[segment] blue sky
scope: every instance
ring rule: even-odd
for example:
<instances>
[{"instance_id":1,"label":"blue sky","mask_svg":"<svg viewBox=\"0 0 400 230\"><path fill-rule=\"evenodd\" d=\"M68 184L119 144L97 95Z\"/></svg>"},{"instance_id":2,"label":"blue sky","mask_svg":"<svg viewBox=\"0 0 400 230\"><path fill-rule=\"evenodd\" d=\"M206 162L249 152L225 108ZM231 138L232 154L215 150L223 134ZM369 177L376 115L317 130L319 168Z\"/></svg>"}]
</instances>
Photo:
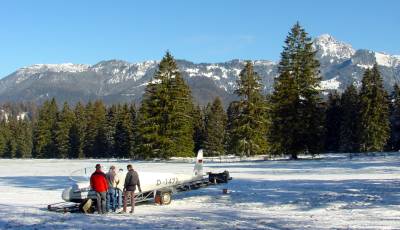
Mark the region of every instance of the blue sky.
<instances>
[{"instance_id":1,"label":"blue sky","mask_svg":"<svg viewBox=\"0 0 400 230\"><path fill-rule=\"evenodd\" d=\"M0 5L0 78L9 74L18 68L37 63L62 63L66 62L92 64L109 59L120 59L132 62L147 60L159 60L168 49L176 58L199 62L219 62L234 59L255 59L278 60L281 52L284 39L292 25L299 20L309 34L314 37L327 32L340 40L350 43L356 48L363 48L395 54L400 54L400 1L394 0L338 0L334 1L300 0L273 1L261 0L201 0L197 1L181 0L104 1L76 0L1 0Z\"/></svg>"}]
</instances>

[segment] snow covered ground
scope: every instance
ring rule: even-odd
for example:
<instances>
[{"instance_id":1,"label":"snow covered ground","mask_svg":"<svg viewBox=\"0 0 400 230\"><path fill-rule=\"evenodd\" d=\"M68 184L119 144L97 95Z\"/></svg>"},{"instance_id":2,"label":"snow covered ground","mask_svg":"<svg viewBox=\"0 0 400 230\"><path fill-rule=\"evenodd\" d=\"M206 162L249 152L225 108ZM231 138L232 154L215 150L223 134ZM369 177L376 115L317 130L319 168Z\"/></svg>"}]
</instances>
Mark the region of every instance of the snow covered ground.
<instances>
[{"instance_id":1,"label":"snow covered ground","mask_svg":"<svg viewBox=\"0 0 400 230\"><path fill-rule=\"evenodd\" d=\"M47 204L62 201L60 196L62 189L70 183L68 178L72 170L88 167L94 167L95 163L127 165L127 161L114 162L91 160L0 160L0 229L155 229L327 229L400 229L400 154L379 154L375 156L361 156L350 159L345 156L335 155L324 156L319 159L308 159L296 161L279 160L271 161L248 161L228 163L206 163L206 171L220 172L228 169L234 179L229 183L174 195L172 205L164 206L157 206L151 203L138 206L134 215L109 214L105 216L97 215L69 214L53 213L46 210ZM177 172L192 172L193 167L192 163L166 162L132 162L138 171ZM228 188L230 192L227 196L222 194L222 188Z\"/></svg>"}]
</instances>

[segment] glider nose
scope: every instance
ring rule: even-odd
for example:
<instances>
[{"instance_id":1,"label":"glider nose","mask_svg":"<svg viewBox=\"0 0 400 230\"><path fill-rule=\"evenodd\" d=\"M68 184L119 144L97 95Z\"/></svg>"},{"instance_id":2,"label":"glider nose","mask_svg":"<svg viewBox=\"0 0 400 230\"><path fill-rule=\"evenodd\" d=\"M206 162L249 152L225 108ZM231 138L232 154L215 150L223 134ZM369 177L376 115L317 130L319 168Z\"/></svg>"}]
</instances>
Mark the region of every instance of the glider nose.
<instances>
[{"instance_id":1,"label":"glider nose","mask_svg":"<svg viewBox=\"0 0 400 230\"><path fill-rule=\"evenodd\" d=\"M71 199L72 187L67 187L69 188L64 189L62 193L62 199L65 201L70 201Z\"/></svg>"}]
</instances>

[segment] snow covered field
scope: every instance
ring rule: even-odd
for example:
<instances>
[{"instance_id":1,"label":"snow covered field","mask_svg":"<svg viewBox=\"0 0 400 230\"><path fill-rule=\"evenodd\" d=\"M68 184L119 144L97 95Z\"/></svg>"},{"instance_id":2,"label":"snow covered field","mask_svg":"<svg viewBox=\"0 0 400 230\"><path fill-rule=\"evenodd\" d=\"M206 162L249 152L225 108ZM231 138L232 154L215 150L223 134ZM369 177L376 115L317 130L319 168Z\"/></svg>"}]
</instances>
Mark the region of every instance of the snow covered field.
<instances>
[{"instance_id":1,"label":"snow covered field","mask_svg":"<svg viewBox=\"0 0 400 230\"><path fill-rule=\"evenodd\" d=\"M400 154L383 154L375 156L354 157L350 160L344 156L330 155L321 159L292 161L279 160L273 161L252 161L228 163L205 163L207 171L219 172L228 169L234 179L229 183L174 195L172 205L164 206L157 206L151 203L138 206L134 215L109 214L105 216L93 215L52 213L45 210L48 204L62 201L60 195L62 190L70 183L68 177L72 170L90 167L99 162L109 165L116 162L89 160L0 160L0 229L179 229L350 229L400 229ZM192 172L193 167L192 163L166 163L132 162L138 171L174 172ZM228 188L231 192L227 195L222 194L222 188ZM124 166L129 162L121 161L118 165Z\"/></svg>"}]
</instances>

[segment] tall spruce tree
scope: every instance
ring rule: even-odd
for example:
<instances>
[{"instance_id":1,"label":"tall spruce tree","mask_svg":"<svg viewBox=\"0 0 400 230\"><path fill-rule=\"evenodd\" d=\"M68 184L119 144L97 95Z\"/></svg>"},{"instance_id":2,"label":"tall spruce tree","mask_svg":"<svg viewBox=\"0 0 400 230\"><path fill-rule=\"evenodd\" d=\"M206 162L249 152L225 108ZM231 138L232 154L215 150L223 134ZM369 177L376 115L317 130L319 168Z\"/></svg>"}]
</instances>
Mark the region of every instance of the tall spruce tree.
<instances>
[{"instance_id":1,"label":"tall spruce tree","mask_svg":"<svg viewBox=\"0 0 400 230\"><path fill-rule=\"evenodd\" d=\"M96 134L94 142L93 151L95 157L98 158L103 158L108 157L109 149L108 142L106 134L106 108L103 102L104 101L96 101L94 104L94 115L97 122L96 127Z\"/></svg>"},{"instance_id":2,"label":"tall spruce tree","mask_svg":"<svg viewBox=\"0 0 400 230\"><path fill-rule=\"evenodd\" d=\"M220 97L216 97L209 109L207 111L205 118L205 132L204 149L206 156L221 156L224 152L225 130L227 120L226 113L225 113Z\"/></svg>"},{"instance_id":3,"label":"tall spruce tree","mask_svg":"<svg viewBox=\"0 0 400 230\"><path fill-rule=\"evenodd\" d=\"M363 152L378 151L382 151L388 140L390 134L389 119L388 96L383 86L383 81L377 66L376 63L372 69L367 69L364 74L362 81L362 85L360 93L360 150Z\"/></svg>"},{"instance_id":4,"label":"tall spruce tree","mask_svg":"<svg viewBox=\"0 0 400 230\"><path fill-rule=\"evenodd\" d=\"M54 98L50 101L45 101L39 110L38 119L35 125L34 131L33 142L34 147L33 152L34 157L39 158L57 158L57 149L55 143L55 130L57 119L58 107L55 99Z\"/></svg>"},{"instance_id":5,"label":"tall spruce tree","mask_svg":"<svg viewBox=\"0 0 400 230\"><path fill-rule=\"evenodd\" d=\"M139 113L139 124L138 129L141 145L139 145L140 151L144 158L152 157L167 158L174 156L193 156L193 150L194 146L193 139L193 121L191 115L193 108L192 98L189 88L182 78L175 61L171 54L168 51L161 61L152 81L147 86Z\"/></svg>"},{"instance_id":6,"label":"tall spruce tree","mask_svg":"<svg viewBox=\"0 0 400 230\"><path fill-rule=\"evenodd\" d=\"M274 92L271 97L272 107L272 124L270 136L272 140L273 153L281 155L290 155L293 159L297 159L299 153L309 154L316 154L320 152L323 141L323 120L324 116L319 89L321 78L319 74L319 63L315 57L315 52L312 46L312 40L300 25L296 23L291 30L285 41L285 45L281 57L278 68L279 76L275 79L274 88Z\"/></svg>"},{"instance_id":7,"label":"tall spruce tree","mask_svg":"<svg viewBox=\"0 0 400 230\"><path fill-rule=\"evenodd\" d=\"M193 120L193 126L194 132L193 136L194 144L194 151L196 154L199 150L204 148L205 130L205 120L204 122L205 117L204 112L200 107L198 104L194 109L192 114Z\"/></svg>"},{"instance_id":8,"label":"tall spruce tree","mask_svg":"<svg viewBox=\"0 0 400 230\"><path fill-rule=\"evenodd\" d=\"M391 132L389 142L388 144L387 149L393 151L399 151L400 149L400 87L396 83L393 88L393 91L390 96L390 128Z\"/></svg>"},{"instance_id":9,"label":"tall spruce tree","mask_svg":"<svg viewBox=\"0 0 400 230\"><path fill-rule=\"evenodd\" d=\"M3 157L6 145L8 134L7 125L6 127L6 122L3 118L3 120L0 120L0 157Z\"/></svg>"},{"instance_id":10,"label":"tall spruce tree","mask_svg":"<svg viewBox=\"0 0 400 230\"><path fill-rule=\"evenodd\" d=\"M82 102L78 102L75 107L74 110L74 120L70 129L69 136L69 152L68 154L69 158L84 158L85 156L83 148L84 147L85 133L87 121L86 120L86 116L85 107L80 103Z\"/></svg>"},{"instance_id":11,"label":"tall spruce tree","mask_svg":"<svg viewBox=\"0 0 400 230\"><path fill-rule=\"evenodd\" d=\"M347 87L341 97L341 113L340 140L340 144L339 150L342 152L359 152L359 128L360 130L359 123L359 99L357 90L355 86L352 84Z\"/></svg>"},{"instance_id":12,"label":"tall spruce tree","mask_svg":"<svg viewBox=\"0 0 400 230\"><path fill-rule=\"evenodd\" d=\"M137 158L138 158L137 154L135 151L136 147L138 143L137 139L137 128L138 124L137 117L137 109L136 104L132 103L131 103L129 107L130 119L131 124L129 126L131 130L130 129L131 137L131 141L130 139L131 145L131 151L130 157Z\"/></svg>"},{"instance_id":13,"label":"tall spruce tree","mask_svg":"<svg viewBox=\"0 0 400 230\"><path fill-rule=\"evenodd\" d=\"M114 104L107 109L106 120L105 128L106 132L107 146L107 155L111 157L116 157L117 155L115 148L115 137L117 121L118 121L119 106L118 106Z\"/></svg>"},{"instance_id":14,"label":"tall spruce tree","mask_svg":"<svg viewBox=\"0 0 400 230\"><path fill-rule=\"evenodd\" d=\"M116 156L122 158L128 158L133 157L133 129L132 127L133 123L132 114L130 109L127 104L124 104L118 114L115 131L114 138L115 142L115 146L114 147Z\"/></svg>"},{"instance_id":15,"label":"tall spruce tree","mask_svg":"<svg viewBox=\"0 0 400 230\"><path fill-rule=\"evenodd\" d=\"M16 148L17 147L16 144L15 140L11 138L9 138L6 142L5 151L4 149L3 157L6 158L13 158L15 156Z\"/></svg>"},{"instance_id":16,"label":"tall spruce tree","mask_svg":"<svg viewBox=\"0 0 400 230\"><path fill-rule=\"evenodd\" d=\"M236 93L241 99L237 102L237 113L234 121L230 121L234 123L234 124L229 132L230 150L241 156L249 156L267 153L268 150L267 133L269 123L267 111L268 111L266 99L262 94L262 87L259 75L254 71L252 63L249 60L240 74L239 79L237 82L238 86Z\"/></svg>"},{"instance_id":17,"label":"tall spruce tree","mask_svg":"<svg viewBox=\"0 0 400 230\"><path fill-rule=\"evenodd\" d=\"M225 131L226 135L225 136L225 150L229 155L238 151L234 148L237 146L235 146L238 141L236 138L234 131L236 130L238 117L239 115L239 105L238 101L232 101L229 105L227 111L227 123Z\"/></svg>"},{"instance_id":18,"label":"tall spruce tree","mask_svg":"<svg viewBox=\"0 0 400 230\"><path fill-rule=\"evenodd\" d=\"M337 91L332 92L334 93L329 93L328 98L326 113L325 128L326 128L325 143L325 151L330 152L335 152L339 151L340 143L340 138L341 116L341 106L340 102L341 100L340 96L337 92Z\"/></svg>"},{"instance_id":19,"label":"tall spruce tree","mask_svg":"<svg viewBox=\"0 0 400 230\"><path fill-rule=\"evenodd\" d=\"M32 139L32 122L26 119L21 119L17 121L17 128L15 132L15 137L13 137L15 140L16 146L15 153L15 157L20 158L28 158L32 157L32 150L33 146Z\"/></svg>"},{"instance_id":20,"label":"tall spruce tree","mask_svg":"<svg viewBox=\"0 0 400 230\"><path fill-rule=\"evenodd\" d=\"M70 135L70 130L75 119L74 114L74 113L70 108L68 103L64 102L62 110L59 112L58 117L55 128L55 143L57 150L57 157L60 158L67 158L69 154L68 155L70 148L70 139L69 133Z\"/></svg>"},{"instance_id":21,"label":"tall spruce tree","mask_svg":"<svg viewBox=\"0 0 400 230\"><path fill-rule=\"evenodd\" d=\"M3 155L4 158L12 158L16 157L16 153L17 145L16 138L15 138L19 132L18 122L16 118L12 116L6 121L7 131L8 129L5 148Z\"/></svg>"},{"instance_id":22,"label":"tall spruce tree","mask_svg":"<svg viewBox=\"0 0 400 230\"><path fill-rule=\"evenodd\" d=\"M85 110L87 122L85 134L84 147L84 152L85 156L90 157L99 158L108 156L108 146L106 132L106 107L102 101L98 100L93 103L89 102L86 107L86 112Z\"/></svg>"}]
</instances>

